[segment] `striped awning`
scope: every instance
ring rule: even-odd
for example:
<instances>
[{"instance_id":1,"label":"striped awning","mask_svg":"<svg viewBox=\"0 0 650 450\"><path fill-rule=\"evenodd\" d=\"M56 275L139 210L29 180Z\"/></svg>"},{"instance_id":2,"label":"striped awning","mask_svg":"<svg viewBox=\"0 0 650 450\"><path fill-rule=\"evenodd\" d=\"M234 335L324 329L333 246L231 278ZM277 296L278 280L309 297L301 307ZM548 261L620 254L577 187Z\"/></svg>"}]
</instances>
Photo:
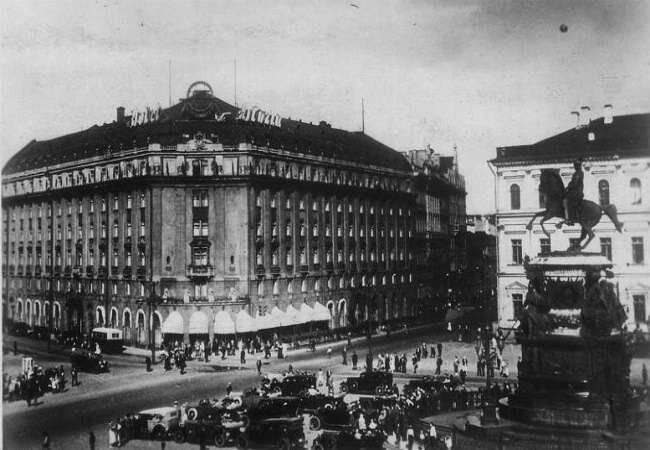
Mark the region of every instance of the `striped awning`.
<instances>
[{"instance_id":1,"label":"striped awning","mask_svg":"<svg viewBox=\"0 0 650 450\"><path fill-rule=\"evenodd\" d=\"M314 303L313 311L314 309L313 321L329 321L331 318L330 312L328 308L327 308L319 302L318 301Z\"/></svg>"},{"instance_id":2,"label":"striped awning","mask_svg":"<svg viewBox=\"0 0 650 450\"><path fill-rule=\"evenodd\" d=\"M207 315L203 312L199 311L195 311L191 316L189 322L189 327L188 334L208 334L209 326L209 321Z\"/></svg>"},{"instance_id":3,"label":"striped awning","mask_svg":"<svg viewBox=\"0 0 650 450\"><path fill-rule=\"evenodd\" d=\"M235 321L235 328L238 333L245 333L257 331L257 327L256 327L254 319L250 316L246 310L241 310L237 315Z\"/></svg>"},{"instance_id":4,"label":"striped awning","mask_svg":"<svg viewBox=\"0 0 650 450\"><path fill-rule=\"evenodd\" d=\"M177 311L172 311L164 321L161 326L161 330L163 334L183 334L184 322L182 315Z\"/></svg>"},{"instance_id":5,"label":"striped awning","mask_svg":"<svg viewBox=\"0 0 650 450\"><path fill-rule=\"evenodd\" d=\"M214 333L223 335L226 334L235 334L235 324L231 317L229 313L224 310L220 310L215 314L214 323Z\"/></svg>"}]
</instances>

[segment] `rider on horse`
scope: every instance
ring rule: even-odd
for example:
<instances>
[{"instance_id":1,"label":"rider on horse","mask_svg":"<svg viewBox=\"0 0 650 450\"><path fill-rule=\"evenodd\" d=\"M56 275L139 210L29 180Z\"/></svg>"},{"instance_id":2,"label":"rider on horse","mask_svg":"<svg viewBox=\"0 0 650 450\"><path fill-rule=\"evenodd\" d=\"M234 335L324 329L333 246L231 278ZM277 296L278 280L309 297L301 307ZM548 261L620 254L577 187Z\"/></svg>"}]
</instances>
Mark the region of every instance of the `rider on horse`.
<instances>
[{"instance_id":1,"label":"rider on horse","mask_svg":"<svg viewBox=\"0 0 650 450\"><path fill-rule=\"evenodd\" d=\"M571 225L580 220L580 209L581 203L584 197L583 191L584 187L584 175L582 169L582 157L573 162L575 171L570 181L565 190L563 202L565 217L567 225Z\"/></svg>"}]
</instances>

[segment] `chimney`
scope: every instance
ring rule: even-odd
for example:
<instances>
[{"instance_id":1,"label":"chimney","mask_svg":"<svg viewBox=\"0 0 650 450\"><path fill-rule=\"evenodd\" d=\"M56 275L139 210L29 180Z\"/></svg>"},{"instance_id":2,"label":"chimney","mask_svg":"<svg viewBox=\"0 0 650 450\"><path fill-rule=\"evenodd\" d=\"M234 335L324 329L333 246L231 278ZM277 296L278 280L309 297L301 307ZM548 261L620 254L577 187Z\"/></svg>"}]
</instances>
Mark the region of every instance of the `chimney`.
<instances>
[{"instance_id":1,"label":"chimney","mask_svg":"<svg viewBox=\"0 0 650 450\"><path fill-rule=\"evenodd\" d=\"M581 106L580 110L580 126L587 126L590 124L591 120L591 111L589 106Z\"/></svg>"},{"instance_id":2,"label":"chimney","mask_svg":"<svg viewBox=\"0 0 650 450\"><path fill-rule=\"evenodd\" d=\"M613 106L610 104L605 104L604 107L604 112L603 116L604 120L604 124L611 124L613 121Z\"/></svg>"},{"instance_id":3,"label":"chimney","mask_svg":"<svg viewBox=\"0 0 650 450\"><path fill-rule=\"evenodd\" d=\"M125 118L125 108L121 106L119 106L116 108L116 112L117 114L116 119L117 123L123 123Z\"/></svg>"},{"instance_id":4,"label":"chimney","mask_svg":"<svg viewBox=\"0 0 650 450\"><path fill-rule=\"evenodd\" d=\"M571 115L575 117L575 128L579 128L580 126L580 115L579 111L571 111Z\"/></svg>"}]
</instances>

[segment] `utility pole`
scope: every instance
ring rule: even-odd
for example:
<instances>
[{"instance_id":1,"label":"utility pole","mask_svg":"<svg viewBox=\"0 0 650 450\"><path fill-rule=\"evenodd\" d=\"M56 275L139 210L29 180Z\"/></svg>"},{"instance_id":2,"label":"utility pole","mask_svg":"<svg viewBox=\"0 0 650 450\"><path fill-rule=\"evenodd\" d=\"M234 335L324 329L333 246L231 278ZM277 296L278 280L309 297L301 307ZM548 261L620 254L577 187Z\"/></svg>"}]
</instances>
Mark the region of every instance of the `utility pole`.
<instances>
[{"instance_id":1,"label":"utility pole","mask_svg":"<svg viewBox=\"0 0 650 450\"><path fill-rule=\"evenodd\" d=\"M365 133L365 112L364 103L364 99L362 96L361 100L362 116L362 133Z\"/></svg>"}]
</instances>

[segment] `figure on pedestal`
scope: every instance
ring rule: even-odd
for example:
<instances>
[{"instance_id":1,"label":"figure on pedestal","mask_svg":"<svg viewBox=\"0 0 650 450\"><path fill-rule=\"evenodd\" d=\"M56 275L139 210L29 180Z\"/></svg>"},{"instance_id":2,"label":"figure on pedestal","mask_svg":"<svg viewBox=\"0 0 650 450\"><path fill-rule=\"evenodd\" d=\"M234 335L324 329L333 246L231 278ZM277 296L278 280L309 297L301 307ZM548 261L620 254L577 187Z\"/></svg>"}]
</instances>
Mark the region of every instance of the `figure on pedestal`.
<instances>
[{"instance_id":1,"label":"figure on pedestal","mask_svg":"<svg viewBox=\"0 0 650 450\"><path fill-rule=\"evenodd\" d=\"M564 217L567 225L572 226L575 222L579 221L581 204L584 197L584 175L582 169L582 159L580 158L573 163L575 171L570 181L565 190L563 202L564 210Z\"/></svg>"}]
</instances>

